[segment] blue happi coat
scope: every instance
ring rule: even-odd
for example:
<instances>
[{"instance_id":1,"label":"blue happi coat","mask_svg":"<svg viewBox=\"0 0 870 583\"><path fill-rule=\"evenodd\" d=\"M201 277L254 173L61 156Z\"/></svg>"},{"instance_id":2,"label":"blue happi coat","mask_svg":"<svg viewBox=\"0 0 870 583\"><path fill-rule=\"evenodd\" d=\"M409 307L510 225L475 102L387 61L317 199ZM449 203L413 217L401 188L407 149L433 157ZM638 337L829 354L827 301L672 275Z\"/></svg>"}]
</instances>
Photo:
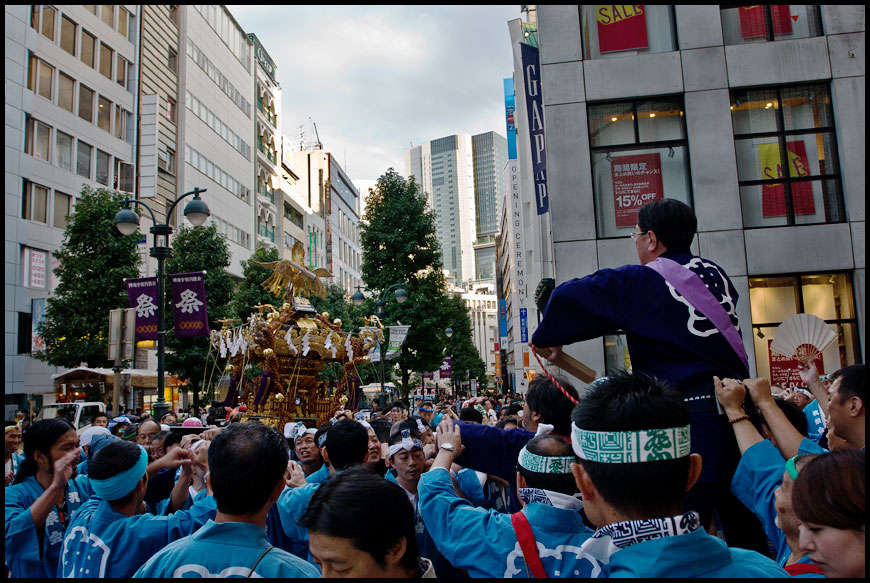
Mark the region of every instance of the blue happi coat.
<instances>
[{"instance_id":1,"label":"blue happi coat","mask_svg":"<svg viewBox=\"0 0 870 583\"><path fill-rule=\"evenodd\" d=\"M37 529L30 512L30 506L43 494L44 489L32 475L20 483L5 488L5 560L13 578L39 578L54 577L57 571L62 543L67 526L83 504L93 495L88 479L82 475L69 480L64 494L67 505L66 511L69 515L64 523L55 507L47 516L43 527Z\"/></svg>"},{"instance_id":2,"label":"blue happi coat","mask_svg":"<svg viewBox=\"0 0 870 583\"><path fill-rule=\"evenodd\" d=\"M692 452L701 454L704 460L700 483L730 480L739 455L731 428L717 410L712 377L746 379L749 371L723 336L709 320L698 312L653 269L640 265L629 265L614 269L602 269L586 277L565 282L554 290L532 339L533 345L544 347L560 346L596 338L622 330L626 334L632 369L664 380L683 393L692 412ZM736 305L739 296L724 270L711 261L683 252L666 252L661 256L677 262L698 275L729 316L733 326L739 330Z\"/></svg>"},{"instance_id":3,"label":"blue happi coat","mask_svg":"<svg viewBox=\"0 0 870 583\"><path fill-rule=\"evenodd\" d=\"M58 577L93 578L123 578L132 576L138 568L169 543L190 534L216 515L216 505L213 497L208 496L195 503L189 510L176 512L168 516L157 516L148 513L129 517L112 509L107 501L94 498L83 506L72 521L64 538L61 559L56 573Z\"/></svg>"},{"instance_id":4,"label":"blue happi coat","mask_svg":"<svg viewBox=\"0 0 870 583\"><path fill-rule=\"evenodd\" d=\"M456 495L448 472L443 468L434 468L422 475L418 488L420 511L425 524L440 551L455 567L466 570L471 577L504 578L525 578L531 576L526 568L524 557L508 514L476 507ZM599 576L602 568L597 561L579 549L583 542L593 534L584 524L579 512L532 502L522 510L530 524L538 546L538 552L547 574L552 577L586 578Z\"/></svg>"},{"instance_id":5,"label":"blue happi coat","mask_svg":"<svg viewBox=\"0 0 870 583\"><path fill-rule=\"evenodd\" d=\"M134 577L141 578L214 577L224 578L228 577L299 578L315 578L321 575L313 565L278 548L274 548L264 555L270 544L263 529L253 524L234 522L217 523L211 520L195 533L172 543L149 560L135 573ZM256 563L256 568L250 572Z\"/></svg>"},{"instance_id":6,"label":"blue happi coat","mask_svg":"<svg viewBox=\"0 0 870 583\"><path fill-rule=\"evenodd\" d=\"M610 578L662 578L669 577L692 578L770 578L789 577L788 573L772 560L753 551L727 547L724 541L710 535L703 528L684 534L640 542L617 551L611 556L606 570Z\"/></svg>"},{"instance_id":7,"label":"blue happi coat","mask_svg":"<svg viewBox=\"0 0 870 583\"><path fill-rule=\"evenodd\" d=\"M818 400L814 400L804 407L803 411L808 423L808 432L809 436L814 442L818 443L824 433L826 427L823 414Z\"/></svg>"},{"instance_id":8,"label":"blue happi coat","mask_svg":"<svg viewBox=\"0 0 870 583\"><path fill-rule=\"evenodd\" d=\"M776 524L776 512L774 491L781 486L783 474L785 470L785 461L776 447L768 439L752 445L743 454L732 482L731 488L736 497L759 518L765 533L776 549L776 559L778 564L784 567L792 552L787 543L785 534ZM805 554L798 562L805 563L813 563ZM820 574L809 574L808 576L818 577Z\"/></svg>"}]
</instances>

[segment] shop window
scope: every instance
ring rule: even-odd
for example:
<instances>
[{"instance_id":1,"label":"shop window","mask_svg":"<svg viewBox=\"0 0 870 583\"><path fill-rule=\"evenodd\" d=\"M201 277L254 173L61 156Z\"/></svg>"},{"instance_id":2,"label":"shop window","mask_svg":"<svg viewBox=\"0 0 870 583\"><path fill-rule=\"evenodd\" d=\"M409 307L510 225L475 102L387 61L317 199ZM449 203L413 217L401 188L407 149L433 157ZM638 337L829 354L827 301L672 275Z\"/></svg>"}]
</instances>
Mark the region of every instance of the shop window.
<instances>
[{"instance_id":1,"label":"shop window","mask_svg":"<svg viewBox=\"0 0 870 583\"><path fill-rule=\"evenodd\" d=\"M682 98L666 98L590 105L588 111L593 177L598 237L603 238L629 236L636 224L638 209L645 203L666 197L676 199L691 205L691 191L684 115Z\"/></svg>"},{"instance_id":2,"label":"shop window","mask_svg":"<svg viewBox=\"0 0 870 583\"><path fill-rule=\"evenodd\" d=\"M851 277L849 273L822 273L818 274L756 278L752 276L749 281L750 303L752 318L752 330L758 376L771 379L772 384L779 386L800 384L795 362L770 352L770 344L775 337L777 328L784 320L796 314L805 313L821 318L837 335L837 340L823 351L820 366L820 373L829 373L860 361L860 352L856 314ZM744 337L749 331L743 330Z\"/></svg>"},{"instance_id":3,"label":"shop window","mask_svg":"<svg viewBox=\"0 0 870 583\"><path fill-rule=\"evenodd\" d=\"M819 5L749 5L722 7L721 12L722 28L725 45L734 45L820 36L823 34L822 30Z\"/></svg>"},{"instance_id":4,"label":"shop window","mask_svg":"<svg viewBox=\"0 0 870 583\"><path fill-rule=\"evenodd\" d=\"M744 90L731 92L731 106L743 220L745 228L843 222L845 218L830 92L826 85L804 86Z\"/></svg>"},{"instance_id":5,"label":"shop window","mask_svg":"<svg viewBox=\"0 0 870 583\"><path fill-rule=\"evenodd\" d=\"M580 5L581 21L585 59L593 59L675 51L677 47L676 43L673 6L662 5Z\"/></svg>"}]
</instances>

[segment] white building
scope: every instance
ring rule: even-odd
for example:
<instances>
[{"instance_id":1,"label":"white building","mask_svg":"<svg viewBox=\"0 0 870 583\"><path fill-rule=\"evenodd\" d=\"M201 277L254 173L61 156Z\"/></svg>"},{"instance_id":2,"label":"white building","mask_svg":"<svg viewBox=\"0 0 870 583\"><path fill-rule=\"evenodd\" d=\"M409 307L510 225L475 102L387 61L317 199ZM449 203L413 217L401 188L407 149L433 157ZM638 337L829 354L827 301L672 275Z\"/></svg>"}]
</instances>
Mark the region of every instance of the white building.
<instances>
[{"instance_id":1,"label":"white building","mask_svg":"<svg viewBox=\"0 0 870 583\"><path fill-rule=\"evenodd\" d=\"M138 6L82 6L5 5L6 64L5 69L6 126L5 159L6 224L5 331L5 401L7 410L27 409L26 398L34 399L37 406L52 402L54 397L50 376L56 369L32 358L35 324L44 310L45 300L58 285L53 271L57 264L50 254L60 247L65 227L83 185L112 188L133 194L136 157L134 144L137 109Z\"/></svg>"}]
</instances>

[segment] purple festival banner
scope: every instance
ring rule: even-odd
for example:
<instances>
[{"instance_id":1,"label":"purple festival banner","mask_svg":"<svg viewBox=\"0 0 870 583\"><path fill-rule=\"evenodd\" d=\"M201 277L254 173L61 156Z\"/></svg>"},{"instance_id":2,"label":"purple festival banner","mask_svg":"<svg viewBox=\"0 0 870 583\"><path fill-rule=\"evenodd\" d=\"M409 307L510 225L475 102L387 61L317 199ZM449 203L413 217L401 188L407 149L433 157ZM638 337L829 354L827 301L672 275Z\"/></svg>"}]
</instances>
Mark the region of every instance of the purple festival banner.
<instances>
[{"instance_id":1,"label":"purple festival banner","mask_svg":"<svg viewBox=\"0 0 870 583\"><path fill-rule=\"evenodd\" d=\"M127 288L130 307L136 309L135 340L157 340L157 293L158 289L156 276L146 278L130 278L125 280Z\"/></svg>"},{"instance_id":2,"label":"purple festival banner","mask_svg":"<svg viewBox=\"0 0 870 583\"><path fill-rule=\"evenodd\" d=\"M170 275L172 291L175 328L174 332L177 338L187 338L203 336L208 337L210 333L208 321L203 271L191 273Z\"/></svg>"},{"instance_id":3,"label":"purple festival banner","mask_svg":"<svg viewBox=\"0 0 870 583\"><path fill-rule=\"evenodd\" d=\"M450 379L452 376L452 357L447 357L443 362L440 368L440 379Z\"/></svg>"}]
</instances>

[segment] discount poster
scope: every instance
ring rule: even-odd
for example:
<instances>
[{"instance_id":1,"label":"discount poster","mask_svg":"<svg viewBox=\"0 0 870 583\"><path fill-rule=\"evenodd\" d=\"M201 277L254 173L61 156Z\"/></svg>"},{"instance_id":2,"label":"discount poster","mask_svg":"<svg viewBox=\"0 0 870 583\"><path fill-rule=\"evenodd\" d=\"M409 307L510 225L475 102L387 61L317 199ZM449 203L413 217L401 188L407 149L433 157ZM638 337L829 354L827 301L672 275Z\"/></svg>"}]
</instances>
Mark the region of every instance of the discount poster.
<instances>
[{"instance_id":1,"label":"discount poster","mask_svg":"<svg viewBox=\"0 0 870 583\"><path fill-rule=\"evenodd\" d=\"M763 218L786 216L786 205L784 184L762 185L762 208ZM768 179L783 178L783 172L779 144L762 144L758 146L760 163L763 177ZM793 208L796 215L809 215L816 214L812 188L812 184L808 182L794 182L791 184ZM807 157L805 141L799 141L787 142L789 166L789 176L793 178L809 176L809 162Z\"/></svg>"},{"instance_id":2,"label":"discount poster","mask_svg":"<svg viewBox=\"0 0 870 583\"><path fill-rule=\"evenodd\" d=\"M632 227L636 225L638 209L645 203L664 198L661 168L661 159L659 153L614 157L611 165L614 200L616 227Z\"/></svg>"},{"instance_id":3,"label":"discount poster","mask_svg":"<svg viewBox=\"0 0 870 583\"><path fill-rule=\"evenodd\" d=\"M596 5L596 14L599 45L599 51L603 53L648 48L647 30L644 5Z\"/></svg>"},{"instance_id":4,"label":"discount poster","mask_svg":"<svg viewBox=\"0 0 870 583\"><path fill-rule=\"evenodd\" d=\"M753 5L739 8L739 18L741 30L741 36L745 39L763 38L767 36L765 5ZM790 5L770 5L774 35L792 33L792 20L797 20L797 16L790 16Z\"/></svg>"},{"instance_id":5,"label":"discount poster","mask_svg":"<svg viewBox=\"0 0 870 583\"><path fill-rule=\"evenodd\" d=\"M770 347L772 340L768 340L768 347L770 371L770 378L771 384L782 388L800 386L804 386L798 373L799 360L781 355L771 350ZM813 361L820 374L824 374L824 369L823 358L821 356Z\"/></svg>"}]
</instances>

